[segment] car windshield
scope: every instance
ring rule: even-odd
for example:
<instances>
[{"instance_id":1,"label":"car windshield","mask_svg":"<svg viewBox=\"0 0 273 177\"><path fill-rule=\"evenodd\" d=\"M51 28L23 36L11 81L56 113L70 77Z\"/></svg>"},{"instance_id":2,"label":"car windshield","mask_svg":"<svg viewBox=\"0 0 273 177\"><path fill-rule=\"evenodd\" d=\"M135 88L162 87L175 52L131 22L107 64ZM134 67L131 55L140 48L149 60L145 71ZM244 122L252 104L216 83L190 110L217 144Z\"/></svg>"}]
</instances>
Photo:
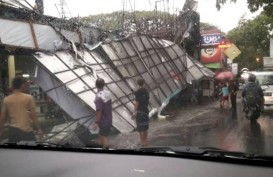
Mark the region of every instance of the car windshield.
<instances>
[{"instance_id":1,"label":"car windshield","mask_svg":"<svg viewBox=\"0 0 273 177\"><path fill-rule=\"evenodd\" d=\"M245 72L259 72L265 70L270 71L273 67L273 25L272 4L264 0L255 1L183 0L102 0L52 0L48 1L38 0L28 0L22 1L0 0L0 94L1 111L0 126L1 143L9 142L32 141L51 143L76 147L97 147L119 149L136 149L155 146L174 147L183 146L208 147L254 154L273 155L272 122L273 100L268 97L264 102L259 95L254 105L250 105L248 83L242 84ZM273 75L257 75L257 85L273 85ZM267 96L272 96L272 92L266 91Z\"/></svg>"}]
</instances>

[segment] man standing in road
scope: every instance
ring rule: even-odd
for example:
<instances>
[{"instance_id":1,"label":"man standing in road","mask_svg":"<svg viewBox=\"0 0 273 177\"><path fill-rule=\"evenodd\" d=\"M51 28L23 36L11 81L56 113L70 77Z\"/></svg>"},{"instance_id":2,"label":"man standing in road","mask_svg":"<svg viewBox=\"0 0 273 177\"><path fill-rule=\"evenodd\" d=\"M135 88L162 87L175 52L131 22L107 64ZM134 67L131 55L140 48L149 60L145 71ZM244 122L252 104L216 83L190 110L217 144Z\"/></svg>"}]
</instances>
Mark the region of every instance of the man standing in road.
<instances>
[{"instance_id":1,"label":"man standing in road","mask_svg":"<svg viewBox=\"0 0 273 177\"><path fill-rule=\"evenodd\" d=\"M104 89L105 83L106 82L102 79L100 78L96 80L96 84L97 92L98 92L95 99L96 111L96 119L95 123L99 128L99 136L100 142L103 148L107 148L109 147L108 143L108 139L107 137L109 134L111 129L112 123L112 106L111 93L108 91Z\"/></svg>"},{"instance_id":2,"label":"man standing in road","mask_svg":"<svg viewBox=\"0 0 273 177\"><path fill-rule=\"evenodd\" d=\"M3 92L2 91L0 87L0 118L1 116L1 111L2 105L4 98L5 97Z\"/></svg>"},{"instance_id":3,"label":"man standing in road","mask_svg":"<svg viewBox=\"0 0 273 177\"><path fill-rule=\"evenodd\" d=\"M232 109L232 111L236 112L237 110L237 102L236 104L237 93L239 89L239 86L236 80L234 79L230 85L230 94Z\"/></svg>"},{"instance_id":4,"label":"man standing in road","mask_svg":"<svg viewBox=\"0 0 273 177\"><path fill-rule=\"evenodd\" d=\"M145 83L143 79L138 79L137 82L139 88L135 93L135 112L134 110L133 118L136 118L137 129L140 135L141 145L142 146L144 147L147 146L148 131L149 125L149 112L148 108L149 100L149 94L147 90L144 86L144 82Z\"/></svg>"},{"instance_id":5,"label":"man standing in road","mask_svg":"<svg viewBox=\"0 0 273 177\"><path fill-rule=\"evenodd\" d=\"M34 99L31 95L24 93L28 86L27 80L21 76L16 76L12 83L13 93L5 98L3 102L0 120L0 135L4 125L7 120L9 121L9 142L28 141L36 141L34 130L36 130L39 135L42 135L42 131L36 113L36 107Z\"/></svg>"}]
</instances>

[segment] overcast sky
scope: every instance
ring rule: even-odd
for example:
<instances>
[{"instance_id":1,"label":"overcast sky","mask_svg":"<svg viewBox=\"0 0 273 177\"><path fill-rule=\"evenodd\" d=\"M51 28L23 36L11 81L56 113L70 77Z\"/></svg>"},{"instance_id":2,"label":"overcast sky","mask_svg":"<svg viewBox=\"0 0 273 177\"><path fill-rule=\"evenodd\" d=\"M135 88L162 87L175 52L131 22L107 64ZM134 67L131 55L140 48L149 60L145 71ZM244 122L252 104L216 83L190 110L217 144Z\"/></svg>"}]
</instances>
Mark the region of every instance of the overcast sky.
<instances>
[{"instance_id":1,"label":"overcast sky","mask_svg":"<svg viewBox=\"0 0 273 177\"><path fill-rule=\"evenodd\" d=\"M210 23L219 27L222 31L227 32L237 26L239 20L244 14L248 18L253 18L257 14L251 14L247 7L246 0L239 0L236 4L232 3L228 3L218 12L215 6L215 0L199 0L198 9L197 11L200 13L201 22L205 22ZM66 0L66 3L73 17L78 16L85 16L97 14L102 13L107 13L115 11L122 10L124 1L124 6L125 10L130 10L131 8L135 8L135 10L155 10L155 2L159 0ZM169 10L171 13L182 9L185 0L161 0L162 1L157 3L158 9L164 11L164 6L167 12L167 2L169 1ZM45 14L59 17L56 5L60 4L60 0L44 0L45 10ZM30 3L34 4L34 0L28 0ZM69 13L66 15L70 17ZM65 8L66 12L69 11Z\"/></svg>"}]
</instances>

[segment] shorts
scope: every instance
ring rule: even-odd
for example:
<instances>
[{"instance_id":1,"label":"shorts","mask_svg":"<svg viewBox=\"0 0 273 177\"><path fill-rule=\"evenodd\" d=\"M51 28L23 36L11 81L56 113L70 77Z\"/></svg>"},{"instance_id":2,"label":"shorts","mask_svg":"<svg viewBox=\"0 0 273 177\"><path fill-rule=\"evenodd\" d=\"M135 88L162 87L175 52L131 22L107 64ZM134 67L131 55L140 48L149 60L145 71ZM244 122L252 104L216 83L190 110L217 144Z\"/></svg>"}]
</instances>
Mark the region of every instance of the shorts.
<instances>
[{"instance_id":1,"label":"shorts","mask_svg":"<svg viewBox=\"0 0 273 177\"><path fill-rule=\"evenodd\" d=\"M111 127L99 127L99 135L104 136L108 136L109 135L111 131Z\"/></svg>"},{"instance_id":2,"label":"shorts","mask_svg":"<svg viewBox=\"0 0 273 177\"><path fill-rule=\"evenodd\" d=\"M142 132L148 130L149 126L149 117L147 113L142 112L138 112L136 116L137 131L140 132Z\"/></svg>"},{"instance_id":3,"label":"shorts","mask_svg":"<svg viewBox=\"0 0 273 177\"><path fill-rule=\"evenodd\" d=\"M228 96L222 96L222 101L228 100Z\"/></svg>"},{"instance_id":4,"label":"shorts","mask_svg":"<svg viewBox=\"0 0 273 177\"><path fill-rule=\"evenodd\" d=\"M9 142L13 142L15 143L21 141L36 141L36 138L34 132L26 132L14 127L9 127Z\"/></svg>"}]
</instances>

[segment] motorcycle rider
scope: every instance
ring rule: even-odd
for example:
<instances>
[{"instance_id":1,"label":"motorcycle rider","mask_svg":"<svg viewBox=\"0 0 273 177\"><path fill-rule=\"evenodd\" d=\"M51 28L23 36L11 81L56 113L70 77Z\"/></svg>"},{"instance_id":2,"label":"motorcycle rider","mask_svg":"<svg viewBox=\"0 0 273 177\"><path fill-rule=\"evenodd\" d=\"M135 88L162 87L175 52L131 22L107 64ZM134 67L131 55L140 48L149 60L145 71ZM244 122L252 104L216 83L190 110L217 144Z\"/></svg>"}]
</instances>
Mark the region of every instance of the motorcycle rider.
<instances>
[{"instance_id":1,"label":"motorcycle rider","mask_svg":"<svg viewBox=\"0 0 273 177\"><path fill-rule=\"evenodd\" d=\"M243 88L242 92L242 96L243 100L242 99L244 111L246 110L246 106L248 105L247 100L248 102L247 98L246 98L249 92L253 93L253 95L255 95L256 100L259 106L261 112L263 112L264 108L264 96L263 91L261 87L255 83L256 79L256 76L254 74L250 74L248 78L248 82L244 88Z\"/></svg>"}]
</instances>

